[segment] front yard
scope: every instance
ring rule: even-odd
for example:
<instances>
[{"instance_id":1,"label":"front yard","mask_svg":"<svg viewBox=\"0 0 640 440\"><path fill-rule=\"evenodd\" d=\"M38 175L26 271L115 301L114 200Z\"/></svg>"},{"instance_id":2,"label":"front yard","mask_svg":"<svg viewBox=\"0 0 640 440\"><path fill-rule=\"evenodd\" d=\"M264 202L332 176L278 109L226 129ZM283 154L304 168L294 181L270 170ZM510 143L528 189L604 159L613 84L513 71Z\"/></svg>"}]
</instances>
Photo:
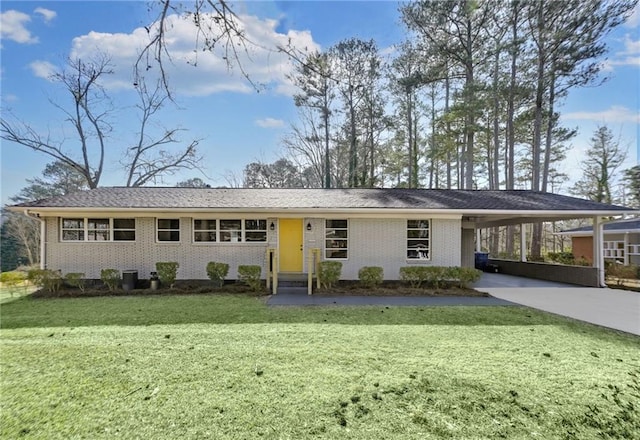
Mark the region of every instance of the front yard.
<instances>
[{"instance_id":1,"label":"front yard","mask_svg":"<svg viewBox=\"0 0 640 440\"><path fill-rule=\"evenodd\" d=\"M610 331L521 307L405 307L348 307L268 308L262 299L241 296L179 295L171 296L78 298L74 299L20 299L2 306L0 438L88 438L221 439L266 438L425 439L436 438L630 438L640 430L640 415L637 403L640 392L640 338Z\"/></svg>"}]
</instances>

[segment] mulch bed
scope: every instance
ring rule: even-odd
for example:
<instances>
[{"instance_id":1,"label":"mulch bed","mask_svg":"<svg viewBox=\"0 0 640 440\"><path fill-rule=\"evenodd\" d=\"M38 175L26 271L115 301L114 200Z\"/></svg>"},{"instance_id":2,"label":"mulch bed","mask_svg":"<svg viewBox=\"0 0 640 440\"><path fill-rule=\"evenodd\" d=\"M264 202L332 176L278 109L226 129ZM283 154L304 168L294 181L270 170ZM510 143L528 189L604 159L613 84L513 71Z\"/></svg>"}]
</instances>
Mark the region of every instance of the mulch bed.
<instances>
[{"instance_id":1,"label":"mulch bed","mask_svg":"<svg viewBox=\"0 0 640 440\"><path fill-rule=\"evenodd\" d=\"M266 289L255 292L250 290L245 284L232 282L220 287L214 287L207 281L196 280L194 281L178 281L172 288L162 287L157 290L152 290L142 280L137 289L131 290L118 289L110 290L99 283L94 283L88 286L82 292L79 288L65 286L54 292L40 289L32 294L31 298L67 298L113 296L137 296L195 294L234 294L254 296L267 296L272 293ZM322 288L313 290L313 295L330 296L417 296L440 297L454 296L477 297L489 297L490 295L473 289L450 286L443 288L414 288L399 282L386 282L381 286L370 288L363 287L357 282L344 281L329 289Z\"/></svg>"}]
</instances>

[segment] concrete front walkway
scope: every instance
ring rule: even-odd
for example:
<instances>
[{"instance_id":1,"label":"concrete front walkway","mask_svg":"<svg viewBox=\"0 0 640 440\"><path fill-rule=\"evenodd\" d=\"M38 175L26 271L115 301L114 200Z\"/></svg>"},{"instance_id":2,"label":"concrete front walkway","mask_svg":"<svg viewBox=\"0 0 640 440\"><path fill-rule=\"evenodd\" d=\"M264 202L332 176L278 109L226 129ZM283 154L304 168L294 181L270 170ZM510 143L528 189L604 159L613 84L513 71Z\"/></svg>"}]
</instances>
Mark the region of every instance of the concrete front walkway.
<instances>
[{"instance_id":1,"label":"concrete front walkway","mask_svg":"<svg viewBox=\"0 0 640 440\"><path fill-rule=\"evenodd\" d=\"M604 288L590 288L554 282L512 276L502 274L484 273L481 279L472 286L477 290L489 293L492 297L487 298L477 297L389 297L363 296L344 296L330 297L293 294L280 294L270 297L267 303L272 306L339 305L347 305L364 306L368 305L403 306L497 306L522 305L633 334L640 335L640 293Z\"/></svg>"},{"instance_id":2,"label":"concrete front walkway","mask_svg":"<svg viewBox=\"0 0 640 440\"><path fill-rule=\"evenodd\" d=\"M474 285L477 290L489 293L493 297L560 315L633 334L640 335L640 293L606 288L591 288L559 283L522 278L499 274L483 274L483 278Z\"/></svg>"},{"instance_id":3,"label":"concrete front walkway","mask_svg":"<svg viewBox=\"0 0 640 440\"><path fill-rule=\"evenodd\" d=\"M272 296L268 299L267 304L273 306L297 306L320 305L342 305L365 306L379 305L388 306L493 306L516 305L507 301L501 299L489 297L437 297L415 296L340 296L331 297L326 296L291 294L278 294Z\"/></svg>"}]
</instances>

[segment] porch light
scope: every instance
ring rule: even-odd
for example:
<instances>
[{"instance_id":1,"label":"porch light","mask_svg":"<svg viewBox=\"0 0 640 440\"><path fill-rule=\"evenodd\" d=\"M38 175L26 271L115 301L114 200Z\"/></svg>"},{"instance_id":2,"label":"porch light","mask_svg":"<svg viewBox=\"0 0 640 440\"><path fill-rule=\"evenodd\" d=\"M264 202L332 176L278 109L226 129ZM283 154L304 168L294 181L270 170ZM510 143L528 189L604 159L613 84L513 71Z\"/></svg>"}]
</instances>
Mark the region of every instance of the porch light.
<instances>
[{"instance_id":1,"label":"porch light","mask_svg":"<svg viewBox=\"0 0 640 440\"><path fill-rule=\"evenodd\" d=\"M306 226L306 230L309 231L313 230L312 229L312 226L310 222L308 222Z\"/></svg>"},{"instance_id":2,"label":"porch light","mask_svg":"<svg viewBox=\"0 0 640 440\"><path fill-rule=\"evenodd\" d=\"M275 226L274 222L271 222L270 225L270 227L269 227L271 231L274 231L275 230Z\"/></svg>"}]
</instances>

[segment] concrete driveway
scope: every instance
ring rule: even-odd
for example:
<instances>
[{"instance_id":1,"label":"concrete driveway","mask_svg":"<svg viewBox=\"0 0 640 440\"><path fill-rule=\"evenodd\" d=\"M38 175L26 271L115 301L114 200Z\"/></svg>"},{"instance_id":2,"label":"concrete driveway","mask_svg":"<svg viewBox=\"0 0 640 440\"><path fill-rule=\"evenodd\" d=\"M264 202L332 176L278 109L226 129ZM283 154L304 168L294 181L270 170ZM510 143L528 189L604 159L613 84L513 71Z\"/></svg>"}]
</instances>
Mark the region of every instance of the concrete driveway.
<instances>
[{"instance_id":1,"label":"concrete driveway","mask_svg":"<svg viewBox=\"0 0 640 440\"><path fill-rule=\"evenodd\" d=\"M640 293L606 288L591 288L499 274L484 273L482 277L473 287L480 291L486 292L497 298L523 305L633 334L640 335Z\"/></svg>"}]
</instances>

